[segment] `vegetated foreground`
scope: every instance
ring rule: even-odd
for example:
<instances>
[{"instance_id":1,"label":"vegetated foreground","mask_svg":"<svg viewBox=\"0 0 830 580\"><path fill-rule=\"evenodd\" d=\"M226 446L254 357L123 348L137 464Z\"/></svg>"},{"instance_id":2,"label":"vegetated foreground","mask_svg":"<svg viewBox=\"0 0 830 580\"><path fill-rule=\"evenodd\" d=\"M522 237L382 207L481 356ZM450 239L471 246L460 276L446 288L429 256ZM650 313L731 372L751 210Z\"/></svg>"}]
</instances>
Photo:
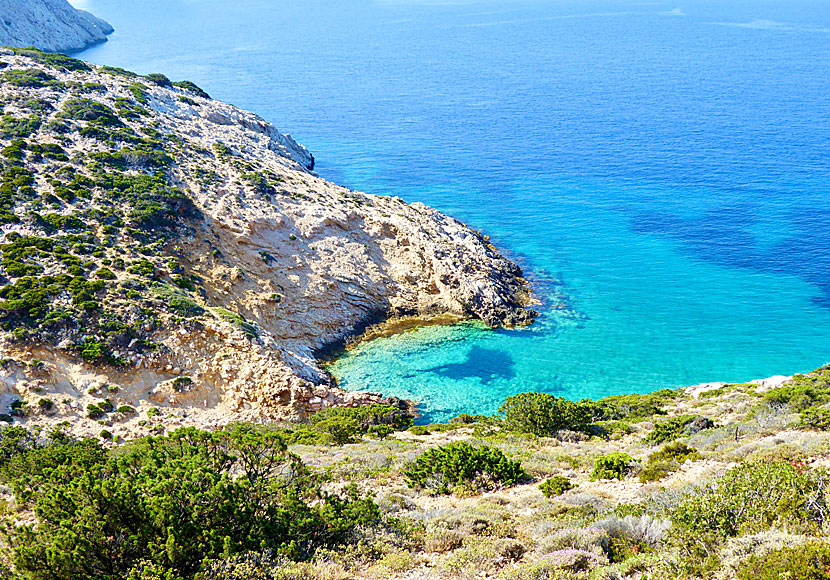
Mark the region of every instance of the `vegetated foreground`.
<instances>
[{"instance_id":1,"label":"vegetated foreground","mask_svg":"<svg viewBox=\"0 0 830 580\"><path fill-rule=\"evenodd\" d=\"M112 446L107 432L97 439L76 440L61 432L9 426L0 432L0 461L5 529L0 577L57 580L65 579L200 580L498 578L503 580L696 579L810 580L830 578L830 546L825 539L830 523L830 484L830 365L808 374L737 385L717 384L575 402L536 392L509 397L495 417L462 415L448 423L414 427L407 411L384 405L328 409L312 415L308 424L231 425L212 433L189 427Z\"/></svg>"},{"instance_id":2,"label":"vegetated foreground","mask_svg":"<svg viewBox=\"0 0 830 580\"><path fill-rule=\"evenodd\" d=\"M337 390L317 363L316 352L353 334L367 324L390 317L439 315L481 319L492 326L530 323L529 292L518 267L500 256L485 237L437 211L396 198L367 195L333 185L312 174L313 158L303 147L255 115L214 100L192 82L172 82L160 73L143 76L32 49L0 49L0 405L31 425L53 425L69 419L74 435L97 435L103 422L115 439L162 432L175 424L214 428L235 420L300 419L326 406L379 402L381 396ZM173 411L176 419L159 420Z\"/></svg>"}]
</instances>

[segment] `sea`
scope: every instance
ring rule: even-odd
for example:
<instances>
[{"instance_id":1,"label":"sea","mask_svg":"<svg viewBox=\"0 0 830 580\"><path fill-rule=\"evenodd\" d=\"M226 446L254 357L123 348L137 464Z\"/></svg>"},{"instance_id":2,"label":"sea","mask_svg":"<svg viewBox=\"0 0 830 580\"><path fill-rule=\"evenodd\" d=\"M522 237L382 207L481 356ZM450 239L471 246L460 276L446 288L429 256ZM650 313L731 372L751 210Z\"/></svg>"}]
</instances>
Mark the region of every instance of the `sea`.
<instances>
[{"instance_id":1,"label":"sea","mask_svg":"<svg viewBox=\"0 0 830 580\"><path fill-rule=\"evenodd\" d=\"M88 61L195 82L213 96L257 113L311 149L319 175L354 189L429 204L488 234L501 251L522 266L539 302L540 317L528 328L491 330L475 322L421 328L359 344L327 367L345 389L374 391L418 401L422 422L443 421L461 413L490 414L511 394L536 390L575 400L716 381L735 382L806 371L830 362L830 4L824 0L232 0L76 0L72 3L107 20L117 29L108 42L76 55Z\"/></svg>"}]
</instances>

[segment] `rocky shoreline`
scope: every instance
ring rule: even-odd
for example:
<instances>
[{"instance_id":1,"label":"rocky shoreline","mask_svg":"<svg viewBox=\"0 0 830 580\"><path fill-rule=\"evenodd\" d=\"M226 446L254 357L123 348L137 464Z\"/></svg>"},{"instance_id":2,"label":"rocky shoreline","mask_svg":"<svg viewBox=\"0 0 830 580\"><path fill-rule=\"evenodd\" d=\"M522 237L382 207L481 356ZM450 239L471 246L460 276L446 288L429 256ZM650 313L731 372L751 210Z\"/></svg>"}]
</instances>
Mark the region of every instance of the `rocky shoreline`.
<instances>
[{"instance_id":1,"label":"rocky shoreline","mask_svg":"<svg viewBox=\"0 0 830 580\"><path fill-rule=\"evenodd\" d=\"M43 322L6 308L1 356L7 361L0 377L0 389L8 399L26 402L28 422L54 423L68 419L80 434L96 433L102 420L115 437L128 438L162 423L216 426L239 420L301 420L309 413L331 405L358 405L381 400L380 395L338 390L319 362L320 354L380 322L408 318L480 319L491 327L532 323L531 292L518 266L501 256L486 236L423 204L356 192L331 184L313 173L313 155L258 116L212 99L190 82L173 84L162 75L144 76L19 49L0 53L7 130L0 138L0 149L13 152L6 171L31 176L31 191L15 200L13 215L2 226L0 244L29 243L58 250L33 258L25 248L0 285L7 299L24 281L17 271L59 274L69 263L91 301L66 303L66 293L48 298ZM85 410L104 399L135 413L92 418ZM128 198L112 184L134 183L153 198ZM148 228L134 216L159 213ZM59 325L44 322L60 315Z\"/></svg>"},{"instance_id":2,"label":"rocky shoreline","mask_svg":"<svg viewBox=\"0 0 830 580\"><path fill-rule=\"evenodd\" d=\"M83 50L106 41L108 35L115 31L110 24L88 12L74 8L67 0L0 0L0 46L35 47L48 52L62 52L69 53Z\"/></svg>"}]
</instances>

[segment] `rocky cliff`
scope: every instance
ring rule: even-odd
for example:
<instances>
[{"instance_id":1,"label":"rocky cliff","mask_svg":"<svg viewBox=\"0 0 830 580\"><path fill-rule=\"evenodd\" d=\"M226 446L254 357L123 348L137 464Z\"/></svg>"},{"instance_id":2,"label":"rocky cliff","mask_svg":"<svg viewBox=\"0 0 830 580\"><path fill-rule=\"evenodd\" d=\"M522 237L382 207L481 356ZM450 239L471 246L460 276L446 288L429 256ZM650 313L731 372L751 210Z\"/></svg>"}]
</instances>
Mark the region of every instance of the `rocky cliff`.
<instances>
[{"instance_id":1,"label":"rocky cliff","mask_svg":"<svg viewBox=\"0 0 830 580\"><path fill-rule=\"evenodd\" d=\"M159 413L178 416L165 422L216 425L239 419L297 419L314 410L334 404L356 405L379 397L339 391L318 364L315 354L371 323L394 317L442 315L480 319L492 326L526 324L533 320L529 292L519 267L502 257L483 235L425 205L360 193L330 183L312 173L313 158L306 149L254 114L214 100L190 82L171 83L163 74L141 77L123 70L90 65L64 56L28 50L8 50L0 54L1 98L0 141L3 169L0 199L0 321L4 337L0 349L0 403L26 405L29 422L70 418L79 431L100 429L99 420L126 436Z\"/></svg>"},{"instance_id":2,"label":"rocky cliff","mask_svg":"<svg viewBox=\"0 0 830 580\"><path fill-rule=\"evenodd\" d=\"M27 47L33 46L45 51L62 52L78 51L107 40L107 35L114 31L111 25L89 13L72 7L67 0L0 0L0 45Z\"/></svg>"}]
</instances>

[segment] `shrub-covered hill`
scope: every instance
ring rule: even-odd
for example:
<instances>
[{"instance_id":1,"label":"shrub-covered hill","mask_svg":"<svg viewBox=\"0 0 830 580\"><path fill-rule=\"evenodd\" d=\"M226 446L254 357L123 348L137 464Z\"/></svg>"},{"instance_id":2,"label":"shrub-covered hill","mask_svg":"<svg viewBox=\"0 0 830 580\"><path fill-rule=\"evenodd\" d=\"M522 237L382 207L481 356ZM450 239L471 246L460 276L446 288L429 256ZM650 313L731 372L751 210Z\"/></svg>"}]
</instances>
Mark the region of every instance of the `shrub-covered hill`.
<instances>
[{"instance_id":1,"label":"shrub-covered hill","mask_svg":"<svg viewBox=\"0 0 830 580\"><path fill-rule=\"evenodd\" d=\"M370 395L350 395L331 388L314 355L322 348L345 339L366 325L395 316L445 316L481 319L491 326L530 323L529 292L517 266L501 257L486 237L424 205L350 191L313 175L313 158L303 147L255 115L214 100L192 82L172 82L160 73L143 76L30 49L1 49L0 54L0 328L1 332L0 405L18 404L18 414L32 421L57 422L71 418L73 427L89 433L101 419L114 424L115 436L127 435L159 408L178 408L181 421L213 426L241 417L303 417L310 411L334 404L355 404L379 399Z\"/></svg>"}]
</instances>

